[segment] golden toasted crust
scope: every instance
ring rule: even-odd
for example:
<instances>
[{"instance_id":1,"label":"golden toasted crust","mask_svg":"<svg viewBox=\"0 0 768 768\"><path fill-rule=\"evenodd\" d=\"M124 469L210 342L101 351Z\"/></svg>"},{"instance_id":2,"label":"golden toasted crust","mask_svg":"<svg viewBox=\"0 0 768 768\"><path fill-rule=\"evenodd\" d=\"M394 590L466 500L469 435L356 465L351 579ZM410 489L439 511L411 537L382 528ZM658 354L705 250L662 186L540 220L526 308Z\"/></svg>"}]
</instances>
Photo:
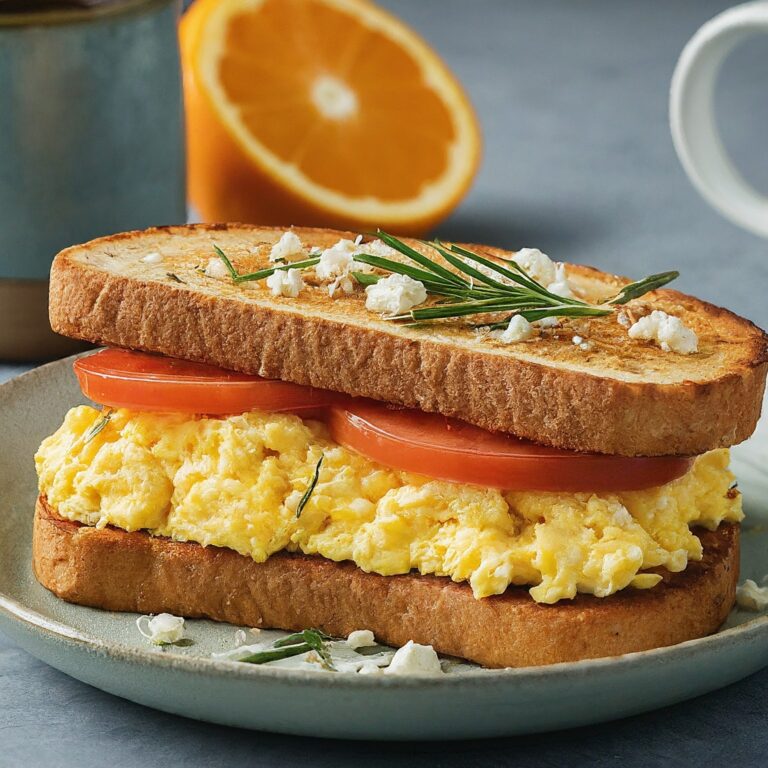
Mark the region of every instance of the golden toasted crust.
<instances>
[{"instance_id":1,"label":"golden toasted crust","mask_svg":"<svg viewBox=\"0 0 768 768\"><path fill-rule=\"evenodd\" d=\"M195 265L205 266L217 243L243 271L264 266L270 247L283 230L236 225L194 225L125 233L66 249L56 257L51 272L50 320L56 332L94 342L150 351L422 409L460 418L490 430L508 432L558 447L623 455L695 454L740 442L751 434L759 416L768 365L768 343L761 329L727 311L672 290L657 290L629 306L637 314L658 307L678 316L699 335L699 353L688 355L668 354L649 342L632 340L614 317L564 320L560 328L544 330L529 342L506 345L453 323L427 329L399 326L365 310L362 293L330 299L325 286L311 286L297 298L274 298L261 282L237 285L202 275ZM568 279L586 295L597 298L613 294L626 280L584 266L568 266ZM296 228L305 245L327 247L350 233ZM140 257L155 250L164 256L162 263L147 266ZM574 334L589 339L590 350L583 350L571 342ZM475 246L490 256L510 255L497 249Z\"/></svg>"},{"instance_id":2,"label":"golden toasted crust","mask_svg":"<svg viewBox=\"0 0 768 768\"><path fill-rule=\"evenodd\" d=\"M340 638L361 627L373 630L378 641L399 647L409 640L434 646L438 652L469 659L489 667L528 666L616 655L670 645L714 632L726 618L733 604L738 576L739 526L724 524L715 532L697 531L704 545L704 560L690 563L684 573L664 573L664 582L651 590L627 589L606 599L583 595L551 606L535 604L524 588L514 587L501 596L476 600L468 586L433 576L407 575L387 577L366 573L350 563L336 563L317 556L277 553L261 564L231 550L177 542L112 528L97 529L61 519L40 497L36 507L33 544L33 566L38 581L63 600L108 610L153 613L167 612L188 617L205 617L238 625L299 630L313 626Z\"/></svg>"}]
</instances>

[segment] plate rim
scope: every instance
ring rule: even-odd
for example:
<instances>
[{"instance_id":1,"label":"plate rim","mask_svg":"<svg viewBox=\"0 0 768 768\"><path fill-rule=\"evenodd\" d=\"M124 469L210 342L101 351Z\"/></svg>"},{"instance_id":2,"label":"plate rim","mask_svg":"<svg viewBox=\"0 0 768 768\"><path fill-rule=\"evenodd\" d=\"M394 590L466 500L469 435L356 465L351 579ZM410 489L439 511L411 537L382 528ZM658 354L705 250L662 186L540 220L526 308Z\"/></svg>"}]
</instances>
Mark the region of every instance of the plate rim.
<instances>
[{"instance_id":1,"label":"plate rim","mask_svg":"<svg viewBox=\"0 0 768 768\"><path fill-rule=\"evenodd\" d=\"M720 630L713 634L672 645L622 655L536 666L496 669L482 669L478 673L447 675L440 677L415 675L391 677L345 674L328 675L321 671L299 670L248 664L132 646L105 640L48 617L4 592L0 592L0 618L20 625L28 634L41 633L48 640L67 644L87 653L97 653L118 661L175 669L207 676L232 679L265 678L287 683L297 683L338 688L353 688L463 686L489 685L514 680L522 683L545 678L572 676L582 677L607 670L620 672L657 661L668 663L693 655L705 655L736 640L743 642L768 638L768 614L759 615L734 627ZM0 401L12 396L12 390L27 380L47 376L51 370L64 367L85 354L92 354L90 350L41 365L0 384ZM75 606L90 611L99 610L86 606Z\"/></svg>"}]
</instances>

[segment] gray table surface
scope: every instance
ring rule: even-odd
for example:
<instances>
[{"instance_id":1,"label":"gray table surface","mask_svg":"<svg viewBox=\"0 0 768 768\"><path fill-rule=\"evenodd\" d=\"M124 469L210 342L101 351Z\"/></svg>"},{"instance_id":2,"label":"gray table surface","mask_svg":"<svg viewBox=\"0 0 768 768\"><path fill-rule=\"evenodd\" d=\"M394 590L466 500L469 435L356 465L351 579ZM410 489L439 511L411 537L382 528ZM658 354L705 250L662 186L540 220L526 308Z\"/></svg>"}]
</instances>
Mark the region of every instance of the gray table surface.
<instances>
[{"instance_id":1,"label":"gray table surface","mask_svg":"<svg viewBox=\"0 0 768 768\"><path fill-rule=\"evenodd\" d=\"M386 0L383 4L411 23L441 52L466 85L481 117L485 136L485 162L470 196L438 232L445 236L517 247L538 246L560 260L581 261L635 276L669 268L682 270L679 286L737 311L768 327L768 244L733 227L708 208L690 187L676 159L667 127L667 87L679 51L698 26L727 5L716 0L645 2L625 0L515 0ZM330 742L238 731L161 714L99 692L40 663L0 636L0 766L132 766L315 765L518 765L533 766L765 765L768 761L768 669L725 690L654 713L607 725L527 738L431 745L394 745ZM748 178L768 189L768 146L764 138L768 115L768 48L764 39L744 47L727 63L717 96L725 139ZM20 370L0 366L0 378Z\"/></svg>"}]
</instances>

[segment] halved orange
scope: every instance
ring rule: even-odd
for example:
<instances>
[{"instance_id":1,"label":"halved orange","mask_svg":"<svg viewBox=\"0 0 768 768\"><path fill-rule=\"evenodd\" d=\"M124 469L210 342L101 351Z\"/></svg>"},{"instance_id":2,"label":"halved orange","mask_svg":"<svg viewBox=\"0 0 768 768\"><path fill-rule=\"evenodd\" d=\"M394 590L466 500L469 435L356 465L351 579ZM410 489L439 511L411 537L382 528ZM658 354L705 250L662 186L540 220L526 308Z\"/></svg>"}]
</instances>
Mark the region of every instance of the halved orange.
<instances>
[{"instance_id":1,"label":"halved orange","mask_svg":"<svg viewBox=\"0 0 768 768\"><path fill-rule=\"evenodd\" d=\"M477 168L481 146L477 121L464 92L440 58L411 29L367 0L198 0L182 20L181 35L186 104L190 200L207 221L240 221L286 225L295 223L361 229L380 227L404 233L423 233L449 213L467 191Z\"/></svg>"}]
</instances>

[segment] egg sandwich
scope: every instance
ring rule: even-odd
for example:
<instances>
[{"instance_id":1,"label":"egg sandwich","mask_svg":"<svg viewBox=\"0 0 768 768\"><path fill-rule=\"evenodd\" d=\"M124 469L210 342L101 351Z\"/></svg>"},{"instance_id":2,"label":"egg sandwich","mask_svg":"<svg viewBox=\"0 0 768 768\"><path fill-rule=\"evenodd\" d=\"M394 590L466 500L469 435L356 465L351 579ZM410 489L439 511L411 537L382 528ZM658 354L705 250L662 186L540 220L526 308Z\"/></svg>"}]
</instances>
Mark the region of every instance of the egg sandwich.
<instances>
[{"instance_id":1,"label":"egg sandwich","mask_svg":"<svg viewBox=\"0 0 768 768\"><path fill-rule=\"evenodd\" d=\"M494 248L299 228L284 230L235 225L194 225L124 233L69 248L57 255L51 271L51 327L62 334L109 347L74 362L83 393L93 404L73 407L36 454L40 493L35 512L33 563L38 581L64 600L109 610L205 617L244 626L299 630L314 627L336 637L364 628L391 646L413 641L491 667L526 666L621 654L678 643L716 631L735 602L742 500L729 466L728 447L749 437L759 417L768 365L768 343L764 332L733 313L664 287L677 275L671 271L632 282L588 267L556 263L535 248L511 253Z\"/></svg>"}]
</instances>

